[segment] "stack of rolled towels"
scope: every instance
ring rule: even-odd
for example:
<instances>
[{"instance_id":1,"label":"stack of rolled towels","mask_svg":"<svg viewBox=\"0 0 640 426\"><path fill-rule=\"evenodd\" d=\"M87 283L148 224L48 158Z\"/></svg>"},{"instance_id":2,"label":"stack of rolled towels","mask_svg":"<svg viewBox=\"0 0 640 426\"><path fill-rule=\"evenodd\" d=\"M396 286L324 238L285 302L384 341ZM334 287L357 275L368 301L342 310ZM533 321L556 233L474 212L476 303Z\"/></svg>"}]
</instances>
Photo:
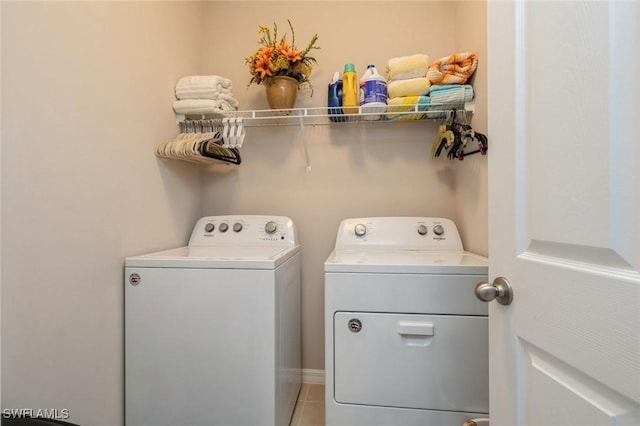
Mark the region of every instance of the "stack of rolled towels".
<instances>
[{"instance_id":1,"label":"stack of rolled towels","mask_svg":"<svg viewBox=\"0 0 640 426\"><path fill-rule=\"evenodd\" d=\"M387 79L388 109L389 114L387 119L394 120L414 120L422 118L424 114L406 114L407 111L415 110L417 104L417 110L421 111L425 111L430 101L429 94L431 85L430 81L427 77L427 73L429 64L429 56L421 53L412 55L393 58L389 59L385 74Z\"/></svg>"},{"instance_id":2,"label":"stack of rolled towels","mask_svg":"<svg viewBox=\"0 0 640 426\"><path fill-rule=\"evenodd\" d=\"M471 85L465 84L475 71L477 67L477 55L468 51L444 57L430 64L428 54L417 54L389 59L386 71L389 111L388 119L393 120L414 120L423 118L425 113L419 113L411 114L412 111L423 111L462 108L466 102L474 100L474 92ZM428 118L437 118L439 113L426 113Z\"/></svg>"},{"instance_id":3,"label":"stack of rolled towels","mask_svg":"<svg viewBox=\"0 0 640 426\"><path fill-rule=\"evenodd\" d=\"M231 80L221 76L215 75L195 75L180 78L175 87L175 93L177 100L173 103L173 108L176 114L182 114L188 116L192 116L215 115L220 114L224 115L237 110L238 102L235 98L232 92L233 86Z\"/></svg>"}]
</instances>

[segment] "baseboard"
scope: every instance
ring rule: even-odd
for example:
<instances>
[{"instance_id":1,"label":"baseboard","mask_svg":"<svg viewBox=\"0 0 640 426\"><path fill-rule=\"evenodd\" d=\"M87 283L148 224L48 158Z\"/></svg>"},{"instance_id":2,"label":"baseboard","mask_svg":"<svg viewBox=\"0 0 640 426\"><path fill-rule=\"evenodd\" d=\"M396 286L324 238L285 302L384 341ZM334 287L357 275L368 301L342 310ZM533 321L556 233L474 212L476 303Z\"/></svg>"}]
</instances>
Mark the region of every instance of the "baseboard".
<instances>
[{"instance_id":1,"label":"baseboard","mask_svg":"<svg viewBox=\"0 0 640 426\"><path fill-rule=\"evenodd\" d=\"M325 371L316 369L302 369L302 383L315 384L325 384Z\"/></svg>"}]
</instances>

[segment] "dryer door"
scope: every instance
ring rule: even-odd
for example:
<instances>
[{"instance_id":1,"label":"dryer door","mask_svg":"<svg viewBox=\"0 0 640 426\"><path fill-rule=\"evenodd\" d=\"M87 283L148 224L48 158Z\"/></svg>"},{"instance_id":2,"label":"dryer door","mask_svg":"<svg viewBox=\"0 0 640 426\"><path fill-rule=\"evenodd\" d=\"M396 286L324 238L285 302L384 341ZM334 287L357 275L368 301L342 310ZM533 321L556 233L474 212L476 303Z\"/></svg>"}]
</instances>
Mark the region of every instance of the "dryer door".
<instances>
[{"instance_id":1,"label":"dryer door","mask_svg":"<svg viewBox=\"0 0 640 426\"><path fill-rule=\"evenodd\" d=\"M489 413L488 383L488 329L487 317L446 315L430 315L351 312L335 312L334 319L335 353L334 370L335 400L341 403L424 409Z\"/></svg>"}]
</instances>

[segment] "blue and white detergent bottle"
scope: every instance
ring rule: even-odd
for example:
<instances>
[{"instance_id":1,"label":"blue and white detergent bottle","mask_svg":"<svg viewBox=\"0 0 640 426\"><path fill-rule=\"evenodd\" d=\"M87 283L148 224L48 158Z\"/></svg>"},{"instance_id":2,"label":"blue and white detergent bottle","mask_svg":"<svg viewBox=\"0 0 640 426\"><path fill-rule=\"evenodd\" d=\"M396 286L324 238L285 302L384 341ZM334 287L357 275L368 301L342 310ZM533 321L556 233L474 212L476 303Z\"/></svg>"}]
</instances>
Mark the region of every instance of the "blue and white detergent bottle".
<instances>
[{"instance_id":1,"label":"blue and white detergent bottle","mask_svg":"<svg viewBox=\"0 0 640 426\"><path fill-rule=\"evenodd\" d=\"M343 82L340 78L340 71L334 72L332 81L328 84L328 112L330 120L334 122L339 122L346 121L346 117L342 116L343 112L341 107L342 103L342 90Z\"/></svg>"},{"instance_id":2,"label":"blue and white detergent bottle","mask_svg":"<svg viewBox=\"0 0 640 426\"><path fill-rule=\"evenodd\" d=\"M360 80L360 101L361 111L365 120L380 120L381 116L372 113L385 113L387 110L387 83L385 77L379 74L375 66L370 64Z\"/></svg>"}]
</instances>

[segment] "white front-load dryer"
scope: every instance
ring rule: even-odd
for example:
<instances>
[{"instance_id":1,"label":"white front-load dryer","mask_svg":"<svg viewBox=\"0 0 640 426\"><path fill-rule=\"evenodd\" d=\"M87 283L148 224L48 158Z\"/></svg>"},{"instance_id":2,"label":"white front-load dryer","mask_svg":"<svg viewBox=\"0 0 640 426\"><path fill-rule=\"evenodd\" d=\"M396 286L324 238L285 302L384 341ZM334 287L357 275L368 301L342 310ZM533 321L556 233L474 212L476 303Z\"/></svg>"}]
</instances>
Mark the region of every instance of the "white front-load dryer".
<instances>
[{"instance_id":1,"label":"white front-load dryer","mask_svg":"<svg viewBox=\"0 0 640 426\"><path fill-rule=\"evenodd\" d=\"M487 279L487 258L464 251L456 225L448 219L413 217L373 217L348 219L340 223L335 248L325 262L325 328L326 424L330 426L381 425L459 426L469 419L487 419L489 410L488 357L488 307L473 295L476 284Z\"/></svg>"},{"instance_id":2,"label":"white front-load dryer","mask_svg":"<svg viewBox=\"0 0 640 426\"><path fill-rule=\"evenodd\" d=\"M211 216L200 219L195 226L188 246L125 259L125 420L127 426L226 425L245 425L285 426L289 424L300 387L301 376L300 251L293 222L286 216Z\"/></svg>"}]
</instances>

